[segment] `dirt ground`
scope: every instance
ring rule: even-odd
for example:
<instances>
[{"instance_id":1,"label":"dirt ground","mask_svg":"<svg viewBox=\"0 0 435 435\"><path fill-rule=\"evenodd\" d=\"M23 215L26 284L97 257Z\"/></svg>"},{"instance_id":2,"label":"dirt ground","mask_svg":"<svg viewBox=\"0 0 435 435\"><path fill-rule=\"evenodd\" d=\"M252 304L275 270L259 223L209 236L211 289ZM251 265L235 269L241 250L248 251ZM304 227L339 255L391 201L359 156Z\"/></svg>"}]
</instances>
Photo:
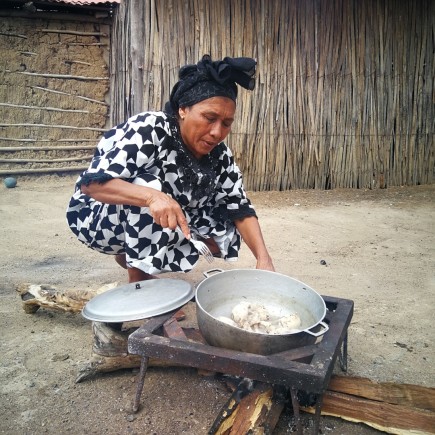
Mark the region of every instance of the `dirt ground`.
<instances>
[{"instance_id":1,"label":"dirt ground","mask_svg":"<svg viewBox=\"0 0 435 435\"><path fill-rule=\"evenodd\" d=\"M1 239L0 322L1 333L0 348L0 434L70 434L206 434L230 393L220 380L199 376L193 368L149 368L142 397L143 408L134 416L131 411L138 373L136 369L122 370L76 384L75 380L79 369L89 358L92 344L91 323L79 314L67 314L41 309L34 314L25 314L15 288L19 283L50 284L61 290L95 288L110 282L126 283L126 273L116 265L113 259L88 249L77 241L66 225L64 213L76 177L47 177L19 180L16 189L0 188L0 235ZM343 190L252 193L267 244L274 259L277 272L297 278L323 294L351 299L355 302L355 311L349 331L349 375L368 377L372 380L435 386L435 351L433 318L435 302L435 186L417 186L371 191ZM376 434L375 429L333 418L322 417L321 430L323 434ZM239 263L226 263L218 259L213 266L226 269L255 267L254 259L245 245ZM169 274L164 277L181 278L197 286L210 266L203 259L195 271L185 275ZM276 434L293 433L291 409L286 409L281 416ZM308 428L312 419L305 415L303 424Z\"/></svg>"}]
</instances>

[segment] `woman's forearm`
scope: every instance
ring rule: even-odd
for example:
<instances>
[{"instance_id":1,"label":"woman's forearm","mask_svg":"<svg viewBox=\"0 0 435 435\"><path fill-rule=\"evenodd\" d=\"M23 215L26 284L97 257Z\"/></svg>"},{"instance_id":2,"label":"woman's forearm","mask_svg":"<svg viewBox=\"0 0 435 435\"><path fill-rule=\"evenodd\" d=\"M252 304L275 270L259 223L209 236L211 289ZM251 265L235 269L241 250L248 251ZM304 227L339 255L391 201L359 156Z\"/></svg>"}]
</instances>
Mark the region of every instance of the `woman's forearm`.
<instances>
[{"instance_id":1,"label":"woman's forearm","mask_svg":"<svg viewBox=\"0 0 435 435\"><path fill-rule=\"evenodd\" d=\"M235 220L234 222L242 238L257 260L257 268L260 269L270 270L275 271L273 263L265 244L261 229L258 220L255 216L249 216L244 218Z\"/></svg>"},{"instance_id":2,"label":"woman's forearm","mask_svg":"<svg viewBox=\"0 0 435 435\"><path fill-rule=\"evenodd\" d=\"M152 189L142 186L136 185L120 179L112 179L103 183L93 182L88 185L82 185L81 190L82 192L98 201L108 204L130 205L135 206L144 207L148 206L152 195L155 192L148 192Z\"/></svg>"},{"instance_id":3,"label":"woman's forearm","mask_svg":"<svg viewBox=\"0 0 435 435\"><path fill-rule=\"evenodd\" d=\"M155 222L165 228L175 229L178 225L186 237L190 239L190 231L184 214L179 204L170 196L158 190L149 187L133 184L120 179L113 179L103 183L92 182L88 186L82 185L81 190L84 194L88 195L98 201L107 204L138 206L139 207L148 207Z\"/></svg>"}]
</instances>

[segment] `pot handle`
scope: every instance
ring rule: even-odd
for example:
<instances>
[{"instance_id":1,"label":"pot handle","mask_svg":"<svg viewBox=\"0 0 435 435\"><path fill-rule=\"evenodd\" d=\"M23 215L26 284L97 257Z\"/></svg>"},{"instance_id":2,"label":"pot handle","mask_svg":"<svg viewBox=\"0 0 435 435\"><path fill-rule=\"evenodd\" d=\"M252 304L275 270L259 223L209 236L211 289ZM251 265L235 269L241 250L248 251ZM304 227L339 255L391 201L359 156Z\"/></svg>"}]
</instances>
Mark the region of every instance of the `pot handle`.
<instances>
[{"instance_id":1,"label":"pot handle","mask_svg":"<svg viewBox=\"0 0 435 435\"><path fill-rule=\"evenodd\" d=\"M207 278L212 275L216 273L218 273L225 272L221 269L215 268L217 269L213 269L203 272L203 275Z\"/></svg>"},{"instance_id":2,"label":"pot handle","mask_svg":"<svg viewBox=\"0 0 435 435\"><path fill-rule=\"evenodd\" d=\"M323 329L317 332L313 332L309 330L305 330L302 332L305 332L313 336L318 337L322 335L328 331L329 329L329 327L325 322L321 321L318 325L322 326Z\"/></svg>"}]
</instances>

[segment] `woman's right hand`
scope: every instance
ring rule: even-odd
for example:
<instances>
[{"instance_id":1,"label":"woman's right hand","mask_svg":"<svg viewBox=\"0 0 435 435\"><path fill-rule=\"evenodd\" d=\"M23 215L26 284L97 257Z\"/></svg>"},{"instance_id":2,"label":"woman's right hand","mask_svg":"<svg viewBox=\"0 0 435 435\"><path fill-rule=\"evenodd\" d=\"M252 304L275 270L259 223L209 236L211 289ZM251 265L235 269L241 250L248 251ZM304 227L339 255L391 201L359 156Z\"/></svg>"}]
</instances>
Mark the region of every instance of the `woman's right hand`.
<instances>
[{"instance_id":1,"label":"woman's right hand","mask_svg":"<svg viewBox=\"0 0 435 435\"><path fill-rule=\"evenodd\" d=\"M190 230L185 216L178 202L168 195L159 191L150 188L148 194L149 195L148 204L152 217L156 223L164 228L168 228L175 230L179 226L187 239L190 239Z\"/></svg>"}]
</instances>

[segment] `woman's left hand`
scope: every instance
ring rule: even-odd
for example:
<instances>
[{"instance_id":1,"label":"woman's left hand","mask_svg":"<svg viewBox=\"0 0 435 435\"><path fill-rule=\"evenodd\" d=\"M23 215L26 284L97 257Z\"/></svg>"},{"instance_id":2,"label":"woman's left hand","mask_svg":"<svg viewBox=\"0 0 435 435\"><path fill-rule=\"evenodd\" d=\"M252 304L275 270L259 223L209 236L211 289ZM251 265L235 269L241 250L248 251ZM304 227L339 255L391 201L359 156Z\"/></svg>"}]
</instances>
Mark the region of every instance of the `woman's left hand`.
<instances>
[{"instance_id":1,"label":"woman's left hand","mask_svg":"<svg viewBox=\"0 0 435 435\"><path fill-rule=\"evenodd\" d=\"M271 271L275 271L275 270L272 259L270 256L267 256L267 258L257 258L256 269L259 269Z\"/></svg>"}]
</instances>

